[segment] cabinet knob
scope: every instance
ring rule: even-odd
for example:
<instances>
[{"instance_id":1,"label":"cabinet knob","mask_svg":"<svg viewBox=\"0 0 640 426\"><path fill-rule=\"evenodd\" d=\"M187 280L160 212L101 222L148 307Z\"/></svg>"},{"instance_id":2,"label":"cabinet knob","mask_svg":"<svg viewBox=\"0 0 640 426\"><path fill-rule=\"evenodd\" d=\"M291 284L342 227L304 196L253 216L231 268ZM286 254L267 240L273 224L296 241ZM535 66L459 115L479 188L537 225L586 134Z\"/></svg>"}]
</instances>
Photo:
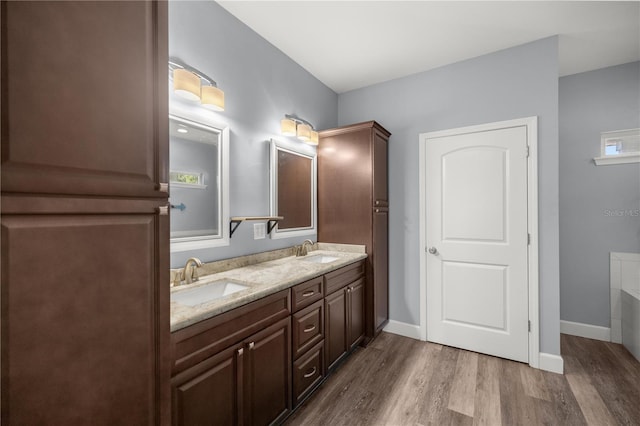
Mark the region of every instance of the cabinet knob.
<instances>
[{"instance_id":1,"label":"cabinet knob","mask_svg":"<svg viewBox=\"0 0 640 426\"><path fill-rule=\"evenodd\" d=\"M159 183L156 185L156 189L160 192L168 193L169 189L169 184L167 183Z\"/></svg>"},{"instance_id":2,"label":"cabinet knob","mask_svg":"<svg viewBox=\"0 0 640 426\"><path fill-rule=\"evenodd\" d=\"M244 349L243 348L239 348L237 351L238 356L242 356L244 351Z\"/></svg>"},{"instance_id":3,"label":"cabinet knob","mask_svg":"<svg viewBox=\"0 0 640 426\"><path fill-rule=\"evenodd\" d=\"M307 378L308 378L313 376L316 372L317 371L316 367L313 367L312 370L311 370L302 377Z\"/></svg>"},{"instance_id":4,"label":"cabinet knob","mask_svg":"<svg viewBox=\"0 0 640 426\"><path fill-rule=\"evenodd\" d=\"M375 212L378 213L381 211L379 209L375 209Z\"/></svg>"},{"instance_id":5,"label":"cabinet knob","mask_svg":"<svg viewBox=\"0 0 640 426\"><path fill-rule=\"evenodd\" d=\"M379 205L380 202L379 201L375 201L375 205Z\"/></svg>"},{"instance_id":6,"label":"cabinet knob","mask_svg":"<svg viewBox=\"0 0 640 426\"><path fill-rule=\"evenodd\" d=\"M438 252L437 248L433 247L430 247L428 250L429 253L435 255L439 254L438 253Z\"/></svg>"},{"instance_id":7,"label":"cabinet knob","mask_svg":"<svg viewBox=\"0 0 640 426\"><path fill-rule=\"evenodd\" d=\"M169 206L160 206L156 208L157 213L161 216L165 216L168 215Z\"/></svg>"},{"instance_id":8,"label":"cabinet knob","mask_svg":"<svg viewBox=\"0 0 640 426\"><path fill-rule=\"evenodd\" d=\"M248 346L249 350L253 350L253 349L255 345L255 343L254 342L250 342Z\"/></svg>"}]
</instances>

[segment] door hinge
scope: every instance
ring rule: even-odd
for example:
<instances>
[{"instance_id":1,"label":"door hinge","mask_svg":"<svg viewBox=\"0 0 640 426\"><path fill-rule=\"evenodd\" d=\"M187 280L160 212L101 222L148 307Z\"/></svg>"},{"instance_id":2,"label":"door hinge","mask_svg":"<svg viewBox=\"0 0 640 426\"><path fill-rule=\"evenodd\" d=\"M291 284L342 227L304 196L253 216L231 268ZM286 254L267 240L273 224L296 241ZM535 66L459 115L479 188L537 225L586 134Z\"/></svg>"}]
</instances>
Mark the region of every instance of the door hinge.
<instances>
[{"instance_id":1,"label":"door hinge","mask_svg":"<svg viewBox=\"0 0 640 426\"><path fill-rule=\"evenodd\" d=\"M527 235L527 245L530 245L531 243L531 235L529 232Z\"/></svg>"},{"instance_id":2,"label":"door hinge","mask_svg":"<svg viewBox=\"0 0 640 426\"><path fill-rule=\"evenodd\" d=\"M528 320L528 332L531 332L531 322L532 321Z\"/></svg>"},{"instance_id":3,"label":"door hinge","mask_svg":"<svg viewBox=\"0 0 640 426\"><path fill-rule=\"evenodd\" d=\"M526 157L529 157L530 155L530 147L528 144L526 147Z\"/></svg>"}]
</instances>

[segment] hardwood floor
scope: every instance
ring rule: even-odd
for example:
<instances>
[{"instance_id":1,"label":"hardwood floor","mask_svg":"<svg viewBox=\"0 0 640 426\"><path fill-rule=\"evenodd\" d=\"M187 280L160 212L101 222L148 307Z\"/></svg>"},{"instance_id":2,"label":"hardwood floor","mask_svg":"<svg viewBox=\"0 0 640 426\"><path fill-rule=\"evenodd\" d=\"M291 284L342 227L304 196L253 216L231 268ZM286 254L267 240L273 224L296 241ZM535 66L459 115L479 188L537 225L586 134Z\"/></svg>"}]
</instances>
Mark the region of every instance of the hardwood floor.
<instances>
[{"instance_id":1,"label":"hardwood floor","mask_svg":"<svg viewBox=\"0 0 640 426\"><path fill-rule=\"evenodd\" d=\"M621 345L565 335L561 335L561 350L564 360L565 376L534 369L524 364L386 333L382 334L365 349L360 349L308 399L288 421L287 425L541 425L640 425L640 364Z\"/></svg>"}]
</instances>

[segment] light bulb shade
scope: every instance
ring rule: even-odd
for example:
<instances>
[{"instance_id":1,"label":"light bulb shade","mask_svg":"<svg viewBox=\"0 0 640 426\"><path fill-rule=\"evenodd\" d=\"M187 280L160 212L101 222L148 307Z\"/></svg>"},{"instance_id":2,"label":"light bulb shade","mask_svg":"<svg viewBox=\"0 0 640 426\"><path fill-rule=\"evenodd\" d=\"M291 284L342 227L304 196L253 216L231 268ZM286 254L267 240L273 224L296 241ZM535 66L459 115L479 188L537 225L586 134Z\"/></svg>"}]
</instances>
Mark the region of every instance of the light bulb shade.
<instances>
[{"instance_id":1,"label":"light bulb shade","mask_svg":"<svg viewBox=\"0 0 640 426\"><path fill-rule=\"evenodd\" d=\"M219 111L224 111L225 103L224 96L224 92L217 87L213 86L202 86L201 91L202 98L201 99L201 103L205 106L214 110Z\"/></svg>"},{"instance_id":2,"label":"light bulb shade","mask_svg":"<svg viewBox=\"0 0 640 426\"><path fill-rule=\"evenodd\" d=\"M200 100L200 78L195 74L184 69L175 69L173 72L173 85L175 93L189 100Z\"/></svg>"},{"instance_id":3,"label":"light bulb shade","mask_svg":"<svg viewBox=\"0 0 640 426\"><path fill-rule=\"evenodd\" d=\"M307 141L305 142L311 145L318 145L319 143L319 136L317 131L313 130L311 130L310 135L310 139Z\"/></svg>"},{"instance_id":4,"label":"light bulb shade","mask_svg":"<svg viewBox=\"0 0 640 426\"><path fill-rule=\"evenodd\" d=\"M297 127L297 137L301 140L306 142L306 141L310 140L311 136L311 128L309 125L305 124L299 124Z\"/></svg>"},{"instance_id":5,"label":"light bulb shade","mask_svg":"<svg viewBox=\"0 0 640 426\"><path fill-rule=\"evenodd\" d=\"M281 120L281 131L282 135L289 136L295 136L296 134L296 122L293 120L286 118Z\"/></svg>"}]
</instances>

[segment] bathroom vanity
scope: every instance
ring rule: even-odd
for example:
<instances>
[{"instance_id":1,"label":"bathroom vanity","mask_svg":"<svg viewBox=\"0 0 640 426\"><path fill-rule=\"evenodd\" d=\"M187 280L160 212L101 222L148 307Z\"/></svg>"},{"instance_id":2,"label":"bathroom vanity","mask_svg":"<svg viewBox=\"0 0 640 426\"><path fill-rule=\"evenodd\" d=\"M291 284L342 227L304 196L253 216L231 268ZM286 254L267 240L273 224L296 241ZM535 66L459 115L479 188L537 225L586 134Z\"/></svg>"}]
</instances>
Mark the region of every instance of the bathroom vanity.
<instances>
[{"instance_id":1,"label":"bathroom vanity","mask_svg":"<svg viewBox=\"0 0 640 426\"><path fill-rule=\"evenodd\" d=\"M366 255L363 247L327 245L329 249L316 250L303 257L290 256L230 269L201 277L196 284L172 288L171 316L172 390L172 423L176 425L209 424L215 419L215 424L265 424L281 422L306 398L310 395L364 338L364 280ZM181 294L205 287L226 286L230 284L237 285L233 293L216 297L204 303L191 306L176 301L185 300Z\"/></svg>"}]
</instances>

